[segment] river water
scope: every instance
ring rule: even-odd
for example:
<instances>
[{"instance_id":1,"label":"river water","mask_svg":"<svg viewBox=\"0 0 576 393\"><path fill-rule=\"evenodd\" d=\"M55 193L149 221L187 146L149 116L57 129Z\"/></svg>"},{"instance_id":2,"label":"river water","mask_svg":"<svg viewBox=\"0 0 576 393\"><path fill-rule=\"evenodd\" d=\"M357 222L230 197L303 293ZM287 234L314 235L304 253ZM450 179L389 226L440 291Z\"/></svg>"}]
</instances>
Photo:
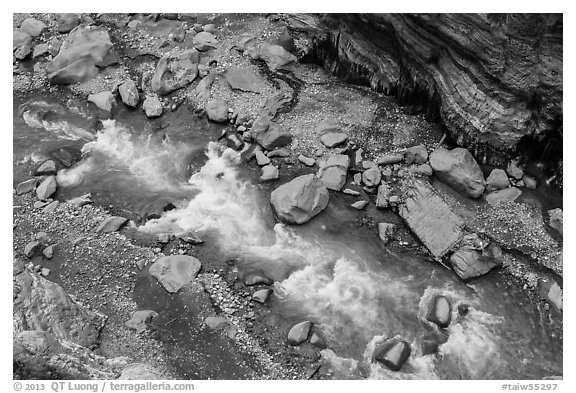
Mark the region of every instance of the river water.
<instances>
[{"instance_id":1,"label":"river water","mask_svg":"<svg viewBox=\"0 0 576 393\"><path fill-rule=\"evenodd\" d=\"M176 116L150 123L142 113L125 110L115 114L115 120L94 121L94 114L84 108L38 99L27 103L14 102L13 154L18 161L56 159L61 169L58 174L58 199L65 199L91 192L95 201L121 210L134 217L143 217L150 211L161 211L161 218L136 221L141 232L150 234L194 230L206 239L205 253L235 258L241 273L259 272L274 279L277 312L288 320L310 320L322 331L330 348L321 352L335 371L334 378L416 379L535 379L562 375L562 338L555 335L549 315L527 292L502 272L493 272L467 285L444 267L409 254L387 250L372 230L353 226L356 214L338 194L332 193L329 208L306 225L291 227L275 222L269 203L270 186L259 185L253 172L241 165L237 154L214 143L222 128L192 117L182 121ZM448 340L435 355L422 355L418 347L422 337L438 328L424 320L429 301L437 294L442 294L452 301L453 321L447 330ZM375 341L397 334L411 344L413 354L399 373L369 362ZM457 314L458 305L468 305L470 312L463 317ZM177 209L165 212L160 209L170 201Z\"/></svg>"}]
</instances>

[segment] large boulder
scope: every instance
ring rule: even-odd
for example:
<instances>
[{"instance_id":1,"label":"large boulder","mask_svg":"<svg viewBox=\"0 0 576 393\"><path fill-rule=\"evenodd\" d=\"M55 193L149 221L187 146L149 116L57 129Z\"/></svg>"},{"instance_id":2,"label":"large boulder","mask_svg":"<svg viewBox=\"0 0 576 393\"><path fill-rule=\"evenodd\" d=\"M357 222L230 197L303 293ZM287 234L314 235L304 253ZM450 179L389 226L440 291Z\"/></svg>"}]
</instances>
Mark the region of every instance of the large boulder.
<instances>
[{"instance_id":1,"label":"large boulder","mask_svg":"<svg viewBox=\"0 0 576 393\"><path fill-rule=\"evenodd\" d=\"M205 108L206 114L210 120L221 123L228 121L228 104L224 100L218 99L214 99L207 102Z\"/></svg>"},{"instance_id":2,"label":"large boulder","mask_svg":"<svg viewBox=\"0 0 576 393\"><path fill-rule=\"evenodd\" d=\"M399 371L410 356L411 352L410 345L399 337L401 336L395 336L376 344L373 354L372 359L381 363L393 371Z\"/></svg>"},{"instance_id":3,"label":"large boulder","mask_svg":"<svg viewBox=\"0 0 576 393\"><path fill-rule=\"evenodd\" d=\"M265 61L268 66L270 70L275 71L279 69L285 68L285 66L295 61L296 61L296 57L281 46L267 43L263 43L260 49L260 58Z\"/></svg>"},{"instance_id":4,"label":"large boulder","mask_svg":"<svg viewBox=\"0 0 576 393\"><path fill-rule=\"evenodd\" d=\"M198 76L198 67L199 55L196 50L191 49L180 52L164 55L158 62L156 69L151 81L151 87L154 92L160 95L166 95L191 83Z\"/></svg>"},{"instance_id":5,"label":"large boulder","mask_svg":"<svg viewBox=\"0 0 576 393\"><path fill-rule=\"evenodd\" d=\"M320 164L319 177L328 189L336 191L340 191L346 182L348 169L350 164L350 159L348 155L334 155L327 158L328 159Z\"/></svg>"},{"instance_id":6,"label":"large boulder","mask_svg":"<svg viewBox=\"0 0 576 393\"><path fill-rule=\"evenodd\" d=\"M97 75L99 71L97 67L101 64L113 45L106 30L99 28L94 28L76 27L68 36L61 45L59 53L46 67L50 83L55 84L70 84L87 81Z\"/></svg>"},{"instance_id":7,"label":"large boulder","mask_svg":"<svg viewBox=\"0 0 576 393\"><path fill-rule=\"evenodd\" d=\"M312 174L298 177L274 190L271 194L271 203L276 213L281 220L288 223L302 224L308 221L325 209L328 205L329 197L328 191L322 182Z\"/></svg>"},{"instance_id":8,"label":"large boulder","mask_svg":"<svg viewBox=\"0 0 576 393\"><path fill-rule=\"evenodd\" d=\"M442 328L446 328L450 324L451 318L452 307L450 301L446 297L441 295L436 295L432 300L427 313L426 318L429 321L435 323L438 327Z\"/></svg>"},{"instance_id":9,"label":"large boulder","mask_svg":"<svg viewBox=\"0 0 576 393\"><path fill-rule=\"evenodd\" d=\"M170 256L162 257L152 264L149 270L150 275L157 279L162 286L170 293L175 293L185 285L191 282L196 276L201 268L201 264L199 260L191 256L183 255L172 255Z\"/></svg>"},{"instance_id":10,"label":"large boulder","mask_svg":"<svg viewBox=\"0 0 576 393\"><path fill-rule=\"evenodd\" d=\"M439 179L464 195L473 198L478 198L484 191L485 187L485 183L482 171L472 155L468 150L461 148L456 148L452 150L448 150L444 148L437 148L430 156L430 164L435 174Z\"/></svg>"},{"instance_id":11,"label":"large boulder","mask_svg":"<svg viewBox=\"0 0 576 393\"><path fill-rule=\"evenodd\" d=\"M123 83L119 86L118 91L124 104L134 108L138 105L139 99L139 94L138 89L134 81L129 79Z\"/></svg>"},{"instance_id":12,"label":"large boulder","mask_svg":"<svg viewBox=\"0 0 576 393\"><path fill-rule=\"evenodd\" d=\"M465 280L481 276L487 273L494 268L501 265L501 261L493 256L483 256L481 252L477 250L468 248L461 248L450 257L450 261L453 269L459 277Z\"/></svg>"},{"instance_id":13,"label":"large boulder","mask_svg":"<svg viewBox=\"0 0 576 393\"><path fill-rule=\"evenodd\" d=\"M48 199L56 192L57 186L56 176L47 176L42 183L36 188L36 192L38 199L43 200L43 201Z\"/></svg>"},{"instance_id":14,"label":"large boulder","mask_svg":"<svg viewBox=\"0 0 576 393\"><path fill-rule=\"evenodd\" d=\"M459 242L463 235L463 229L464 224L461 218L453 212L443 199L438 194L428 182L420 179L406 179L401 185L402 191L405 196L404 201L399 207L399 214L405 221L410 228L430 251L434 257L441 258Z\"/></svg>"}]
</instances>

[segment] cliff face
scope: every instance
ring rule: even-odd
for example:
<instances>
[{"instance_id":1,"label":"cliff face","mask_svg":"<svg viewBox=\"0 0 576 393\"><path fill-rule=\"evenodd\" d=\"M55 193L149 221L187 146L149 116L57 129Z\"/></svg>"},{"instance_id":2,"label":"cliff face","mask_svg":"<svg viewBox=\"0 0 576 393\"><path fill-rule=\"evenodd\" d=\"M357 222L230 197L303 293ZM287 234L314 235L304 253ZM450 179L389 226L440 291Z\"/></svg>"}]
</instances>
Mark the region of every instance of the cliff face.
<instances>
[{"instance_id":1,"label":"cliff face","mask_svg":"<svg viewBox=\"0 0 576 393\"><path fill-rule=\"evenodd\" d=\"M517 148L545 140L562 134L562 28L563 22L562 15L535 14L531 15L447 14L342 14L313 15L290 14L286 16L289 27L301 38L305 45L302 61L319 62L346 81L369 86L378 91L397 96L400 104L411 106L414 111L423 111L433 120L440 120L445 126L450 137L459 145L469 148L479 160L493 164L502 164L511 156L522 152Z\"/></svg>"}]
</instances>

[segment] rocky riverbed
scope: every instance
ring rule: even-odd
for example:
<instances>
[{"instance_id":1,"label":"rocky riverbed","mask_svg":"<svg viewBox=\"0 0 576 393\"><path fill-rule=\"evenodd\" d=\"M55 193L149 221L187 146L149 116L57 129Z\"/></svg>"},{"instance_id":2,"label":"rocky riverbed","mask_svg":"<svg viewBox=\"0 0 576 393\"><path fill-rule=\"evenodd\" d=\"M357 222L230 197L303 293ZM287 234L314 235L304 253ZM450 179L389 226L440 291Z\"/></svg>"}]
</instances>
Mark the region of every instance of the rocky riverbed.
<instances>
[{"instance_id":1,"label":"rocky riverbed","mask_svg":"<svg viewBox=\"0 0 576 393\"><path fill-rule=\"evenodd\" d=\"M13 170L14 284L14 378L143 379L522 378L562 377L562 190L550 175L550 158L543 163L513 148L501 150L494 161L479 156L499 148L498 129L483 145L462 122L479 123L465 114L456 120L448 114L463 106L462 99L441 101L442 117L432 119L424 108L398 105L394 90L346 84L310 61L331 23L302 15L114 14L14 14L14 147ZM550 118L555 116L554 86L562 86L562 77L545 88ZM541 344L514 343L525 327ZM381 20L377 31L399 28L405 19ZM491 120L499 128L524 112ZM478 359L478 350L494 359L494 368ZM541 122L537 132L543 138L552 133ZM357 45L344 63L359 59ZM528 368L513 363L521 358L532 361ZM382 69L394 76L392 61ZM355 24L354 20L343 18L340 24ZM476 342L490 343L487 348L476 347ZM458 128L467 130L459 139Z\"/></svg>"}]
</instances>

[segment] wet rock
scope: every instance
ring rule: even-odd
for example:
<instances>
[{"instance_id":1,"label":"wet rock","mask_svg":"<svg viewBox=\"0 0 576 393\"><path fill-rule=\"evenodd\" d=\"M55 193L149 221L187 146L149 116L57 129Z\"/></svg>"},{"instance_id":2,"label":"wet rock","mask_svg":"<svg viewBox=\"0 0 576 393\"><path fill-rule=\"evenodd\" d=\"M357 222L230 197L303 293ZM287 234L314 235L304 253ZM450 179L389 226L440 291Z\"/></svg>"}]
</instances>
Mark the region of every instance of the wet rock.
<instances>
[{"instance_id":1,"label":"wet rock","mask_svg":"<svg viewBox=\"0 0 576 393\"><path fill-rule=\"evenodd\" d=\"M41 21L38 20L34 18L26 18L22 23L20 27L20 29L28 34L32 37L36 37L40 35L47 26Z\"/></svg>"},{"instance_id":2,"label":"wet rock","mask_svg":"<svg viewBox=\"0 0 576 393\"><path fill-rule=\"evenodd\" d=\"M112 108L115 103L115 97L111 91L103 91L95 94L90 94L87 99L90 102L94 103L98 108L111 113Z\"/></svg>"},{"instance_id":3,"label":"wet rock","mask_svg":"<svg viewBox=\"0 0 576 393\"><path fill-rule=\"evenodd\" d=\"M150 310L141 310L133 313L130 319L125 324L127 328L134 330L139 334L144 332L147 328L147 324L151 322L155 318L159 315L157 312Z\"/></svg>"},{"instance_id":4,"label":"wet rock","mask_svg":"<svg viewBox=\"0 0 576 393\"><path fill-rule=\"evenodd\" d=\"M446 297L441 295L438 295L433 298L431 303L430 308L426 316L427 320L437 325L441 328L446 328L450 324L451 318L452 307L450 301Z\"/></svg>"},{"instance_id":5,"label":"wet rock","mask_svg":"<svg viewBox=\"0 0 576 393\"><path fill-rule=\"evenodd\" d=\"M420 346L422 355L427 355L435 353L438 351L439 346L447 342L449 337L445 334L437 332L431 332L422 337L420 341Z\"/></svg>"},{"instance_id":6,"label":"wet rock","mask_svg":"<svg viewBox=\"0 0 576 393\"><path fill-rule=\"evenodd\" d=\"M193 50L185 50L180 52L165 54L158 62L153 76L151 82L151 87L154 92L159 95L166 95L191 83L198 76L198 66L199 56L197 51Z\"/></svg>"},{"instance_id":7,"label":"wet rock","mask_svg":"<svg viewBox=\"0 0 576 393\"><path fill-rule=\"evenodd\" d=\"M405 162L408 164L422 164L428 162L428 153L425 145L421 144L421 145L414 146L406 149L405 154Z\"/></svg>"},{"instance_id":8,"label":"wet rock","mask_svg":"<svg viewBox=\"0 0 576 393\"><path fill-rule=\"evenodd\" d=\"M112 216L107 218L102 222L99 225L96 230L96 232L100 232L107 233L115 232L121 229L128 221L126 218L118 216Z\"/></svg>"},{"instance_id":9,"label":"wet rock","mask_svg":"<svg viewBox=\"0 0 576 393\"><path fill-rule=\"evenodd\" d=\"M35 177L36 176L45 175L52 175L56 174L57 170L55 162L52 160L47 160L42 163L34 172Z\"/></svg>"},{"instance_id":10,"label":"wet rock","mask_svg":"<svg viewBox=\"0 0 576 393\"><path fill-rule=\"evenodd\" d=\"M487 190L497 190L504 189L510 186L510 182L508 176L504 170L500 169L493 169L490 174L486 180Z\"/></svg>"},{"instance_id":11,"label":"wet rock","mask_svg":"<svg viewBox=\"0 0 576 393\"><path fill-rule=\"evenodd\" d=\"M252 300L253 300L259 303L264 304L272 293L273 293L273 289L264 289L256 291L252 294Z\"/></svg>"},{"instance_id":12,"label":"wet rock","mask_svg":"<svg viewBox=\"0 0 576 393\"><path fill-rule=\"evenodd\" d=\"M35 240L26 244L24 248L24 255L29 259L33 257L37 251L41 247L41 243L39 241Z\"/></svg>"},{"instance_id":13,"label":"wet rock","mask_svg":"<svg viewBox=\"0 0 576 393\"><path fill-rule=\"evenodd\" d=\"M78 14L70 13L64 13L59 15L57 23L57 29L59 33L67 33L74 29L74 28L80 24L80 18Z\"/></svg>"},{"instance_id":14,"label":"wet rock","mask_svg":"<svg viewBox=\"0 0 576 393\"><path fill-rule=\"evenodd\" d=\"M437 148L430 156L430 164L433 169L435 174L439 179L452 187L464 195L473 198L478 198L484 191L485 187L485 183L481 169L470 152L462 148L456 148L452 150L448 150L443 148Z\"/></svg>"},{"instance_id":15,"label":"wet rock","mask_svg":"<svg viewBox=\"0 0 576 393\"><path fill-rule=\"evenodd\" d=\"M401 154L387 154L377 158L377 164L380 165L391 165L403 162L405 157Z\"/></svg>"},{"instance_id":16,"label":"wet rock","mask_svg":"<svg viewBox=\"0 0 576 393\"><path fill-rule=\"evenodd\" d=\"M268 43L263 43L260 49L259 57L265 61L271 71L275 71L279 69L285 68L285 66L291 63L296 61L296 57L287 51L282 47L278 45L272 45Z\"/></svg>"},{"instance_id":17,"label":"wet rock","mask_svg":"<svg viewBox=\"0 0 576 393\"><path fill-rule=\"evenodd\" d=\"M117 378L120 380L163 380L167 378L160 371L149 365L142 363L138 363L129 366L123 369L121 375Z\"/></svg>"},{"instance_id":18,"label":"wet rock","mask_svg":"<svg viewBox=\"0 0 576 393\"><path fill-rule=\"evenodd\" d=\"M250 68L245 67L241 68L237 67L227 68L223 75L232 89L248 92L260 93L266 86L266 85L262 77L253 72Z\"/></svg>"},{"instance_id":19,"label":"wet rock","mask_svg":"<svg viewBox=\"0 0 576 393\"><path fill-rule=\"evenodd\" d=\"M309 321L304 321L293 326L288 333L287 340L289 344L294 346L298 345L307 340L309 334L313 324Z\"/></svg>"},{"instance_id":20,"label":"wet rock","mask_svg":"<svg viewBox=\"0 0 576 393\"><path fill-rule=\"evenodd\" d=\"M519 167L517 160L511 160L508 165L506 171L509 176L517 180L521 180L524 174L523 170Z\"/></svg>"},{"instance_id":21,"label":"wet rock","mask_svg":"<svg viewBox=\"0 0 576 393\"><path fill-rule=\"evenodd\" d=\"M393 371L399 371L408 359L411 353L411 349L409 344L398 336L386 340L376 345L373 355L373 361L378 361Z\"/></svg>"},{"instance_id":22,"label":"wet rock","mask_svg":"<svg viewBox=\"0 0 576 393\"><path fill-rule=\"evenodd\" d=\"M562 235L563 235L563 210L559 208L557 208L548 211L549 219L549 225L557 231Z\"/></svg>"},{"instance_id":23,"label":"wet rock","mask_svg":"<svg viewBox=\"0 0 576 393\"><path fill-rule=\"evenodd\" d=\"M355 202L349 206L357 210L362 210L370 203L367 201L362 200L360 201Z\"/></svg>"},{"instance_id":24,"label":"wet rock","mask_svg":"<svg viewBox=\"0 0 576 393\"><path fill-rule=\"evenodd\" d=\"M501 265L500 260L491 256L483 256L481 252L477 250L465 248L461 248L450 257L450 261L453 269L459 277L465 280L481 276L487 273L491 270Z\"/></svg>"},{"instance_id":25,"label":"wet rock","mask_svg":"<svg viewBox=\"0 0 576 393\"><path fill-rule=\"evenodd\" d=\"M298 157L299 162L300 162L305 165L310 167L314 166L316 161L312 158L307 157L301 154Z\"/></svg>"},{"instance_id":26,"label":"wet rock","mask_svg":"<svg viewBox=\"0 0 576 393\"><path fill-rule=\"evenodd\" d=\"M293 136L290 132L284 130L278 125L271 123L266 131L254 134L254 126L252 129L253 136L257 143L265 149L267 150L271 150L289 145L292 142Z\"/></svg>"},{"instance_id":27,"label":"wet rock","mask_svg":"<svg viewBox=\"0 0 576 393\"><path fill-rule=\"evenodd\" d=\"M359 196L361 192L347 188L342 191L345 194L355 196Z\"/></svg>"},{"instance_id":28,"label":"wet rock","mask_svg":"<svg viewBox=\"0 0 576 393\"><path fill-rule=\"evenodd\" d=\"M279 177L279 170L277 166L270 164L265 166L262 169L262 174L259 179L259 181L264 182L268 181L277 180Z\"/></svg>"},{"instance_id":29,"label":"wet rock","mask_svg":"<svg viewBox=\"0 0 576 393\"><path fill-rule=\"evenodd\" d=\"M37 187L38 181L37 179L30 179L25 181L18 184L17 187L16 191L17 195L21 195L32 191Z\"/></svg>"},{"instance_id":30,"label":"wet rock","mask_svg":"<svg viewBox=\"0 0 576 393\"><path fill-rule=\"evenodd\" d=\"M57 182L55 176L49 176L36 188L36 192L38 199L42 200L46 200L52 196L56 192L57 186Z\"/></svg>"},{"instance_id":31,"label":"wet rock","mask_svg":"<svg viewBox=\"0 0 576 393\"><path fill-rule=\"evenodd\" d=\"M43 278L38 274L25 270L15 276L15 288L17 288L13 305L13 317L15 334L26 330L41 330L49 333L60 339L66 340L82 346L89 347L96 344L106 320L105 316L96 312L89 310L70 298L60 286Z\"/></svg>"},{"instance_id":32,"label":"wet rock","mask_svg":"<svg viewBox=\"0 0 576 393\"><path fill-rule=\"evenodd\" d=\"M157 97L152 96L146 98L143 103L143 109L147 117L151 118L154 117L158 117L162 115L163 111L162 103L160 101Z\"/></svg>"},{"instance_id":33,"label":"wet rock","mask_svg":"<svg viewBox=\"0 0 576 393\"><path fill-rule=\"evenodd\" d=\"M70 84L87 81L99 73L97 66L101 64L113 45L107 31L101 28L92 28L76 27L67 37L62 44L58 55L47 65L46 69L49 73L48 78L51 84Z\"/></svg>"},{"instance_id":34,"label":"wet rock","mask_svg":"<svg viewBox=\"0 0 576 393\"><path fill-rule=\"evenodd\" d=\"M37 45L34 47L32 58L36 58L43 55L47 53L49 49L49 45L46 43L42 43Z\"/></svg>"},{"instance_id":35,"label":"wet rock","mask_svg":"<svg viewBox=\"0 0 576 393\"><path fill-rule=\"evenodd\" d=\"M350 159L347 155L340 154L328 157L328 159L322 163L318 173L321 180L328 189L336 191L340 191L346 182Z\"/></svg>"},{"instance_id":36,"label":"wet rock","mask_svg":"<svg viewBox=\"0 0 576 393\"><path fill-rule=\"evenodd\" d=\"M244 277L244 285L250 286L261 285L272 285L273 281L269 278L261 274L257 273L250 273Z\"/></svg>"},{"instance_id":37,"label":"wet rock","mask_svg":"<svg viewBox=\"0 0 576 393\"><path fill-rule=\"evenodd\" d=\"M559 311L563 311L563 302L562 298L563 292L559 285L554 281L550 279L546 278L538 280L538 288L541 298L553 304L555 308Z\"/></svg>"},{"instance_id":38,"label":"wet rock","mask_svg":"<svg viewBox=\"0 0 576 393\"><path fill-rule=\"evenodd\" d=\"M496 205L502 201L514 201L521 195L522 191L517 188L513 187L503 189L491 193L486 196L486 201L492 206Z\"/></svg>"},{"instance_id":39,"label":"wet rock","mask_svg":"<svg viewBox=\"0 0 576 393\"><path fill-rule=\"evenodd\" d=\"M391 223L381 222L383 223L378 223L378 231L379 237L385 244L389 242L392 237L393 237L396 230L396 225Z\"/></svg>"},{"instance_id":40,"label":"wet rock","mask_svg":"<svg viewBox=\"0 0 576 393\"><path fill-rule=\"evenodd\" d=\"M205 110L207 115L210 120L221 123L228 121L228 105L225 101L218 99L214 99L209 101L206 105Z\"/></svg>"},{"instance_id":41,"label":"wet rock","mask_svg":"<svg viewBox=\"0 0 576 393\"><path fill-rule=\"evenodd\" d=\"M375 187L379 185L381 181L381 173L380 169L376 166L375 166L368 169L362 173L362 180L365 185L369 187Z\"/></svg>"},{"instance_id":42,"label":"wet rock","mask_svg":"<svg viewBox=\"0 0 576 393\"><path fill-rule=\"evenodd\" d=\"M459 241L463 235L462 229L464 225L460 217L454 213L446 203L437 193L428 182L418 179L405 179L401 185L402 191L405 196L404 203L399 206L399 214L405 221L410 228L422 242L430 251L434 257L440 258L453 248Z\"/></svg>"},{"instance_id":43,"label":"wet rock","mask_svg":"<svg viewBox=\"0 0 576 393\"><path fill-rule=\"evenodd\" d=\"M271 194L271 204L277 216L283 221L289 223L302 224L307 222L326 208L328 204L329 198L328 191L321 180L313 174L298 177L274 190Z\"/></svg>"},{"instance_id":44,"label":"wet rock","mask_svg":"<svg viewBox=\"0 0 576 393\"><path fill-rule=\"evenodd\" d=\"M59 205L61 203L58 201L53 201L44 207L43 212L43 213L48 214L53 213Z\"/></svg>"},{"instance_id":45,"label":"wet rock","mask_svg":"<svg viewBox=\"0 0 576 393\"><path fill-rule=\"evenodd\" d=\"M43 249L43 254L45 258L50 259L53 257L55 245L51 245Z\"/></svg>"},{"instance_id":46,"label":"wet rock","mask_svg":"<svg viewBox=\"0 0 576 393\"><path fill-rule=\"evenodd\" d=\"M218 42L215 37L211 33L202 31L194 36L193 40L193 44L195 48L199 51L204 52L212 49L216 49L218 46Z\"/></svg>"},{"instance_id":47,"label":"wet rock","mask_svg":"<svg viewBox=\"0 0 576 393\"><path fill-rule=\"evenodd\" d=\"M332 132L324 134L320 137L321 141L325 146L329 148L333 148L341 145L345 143L348 139L348 135L344 133L338 132Z\"/></svg>"},{"instance_id":48,"label":"wet rock","mask_svg":"<svg viewBox=\"0 0 576 393\"><path fill-rule=\"evenodd\" d=\"M162 257L152 264L149 270L150 275L158 280L161 285L170 293L175 293L185 285L191 282L196 276L201 268L201 264L199 260L191 256L179 255L172 255L170 256Z\"/></svg>"},{"instance_id":49,"label":"wet rock","mask_svg":"<svg viewBox=\"0 0 576 393\"><path fill-rule=\"evenodd\" d=\"M255 157L258 165L262 166L270 164L271 160L260 150L259 150L255 152Z\"/></svg>"},{"instance_id":50,"label":"wet rock","mask_svg":"<svg viewBox=\"0 0 576 393\"><path fill-rule=\"evenodd\" d=\"M323 349L327 348L326 342L325 341L318 333L314 332L311 336L310 339L310 343L316 347L320 349Z\"/></svg>"},{"instance_id":51,"label":"wet rock","mask_svg":"<svg viewBox=\"0 0 576 393\"><path fill-rule=\"evenodd\" d=\"M80 207L93 203L91 199L91 193L87 193L72 199L67 202L77 207Z\"/></svg>"},{"instance_id":52,"label":"wet rock","mask_svg":"<svg viewBox=\"0 0 576 393\"><path fill-rule=\"evenodd\" d=\"M119 86L118 90L122 100L124 104L134 108L138 105L139 99L139 94L138 89L134 81L129 79L123 83Z\"/></svg>"},{"instance_id":53,"label":"wet rock","mask_svg":"<svg viewBox=\"0 0 576 393\"><path fill-rule=\"evenodd\" d=\"M538 184L536 179L533 177L524 174L522 179L526 187L532 189L536 189Z\"/></svg>"}]
</instances>

